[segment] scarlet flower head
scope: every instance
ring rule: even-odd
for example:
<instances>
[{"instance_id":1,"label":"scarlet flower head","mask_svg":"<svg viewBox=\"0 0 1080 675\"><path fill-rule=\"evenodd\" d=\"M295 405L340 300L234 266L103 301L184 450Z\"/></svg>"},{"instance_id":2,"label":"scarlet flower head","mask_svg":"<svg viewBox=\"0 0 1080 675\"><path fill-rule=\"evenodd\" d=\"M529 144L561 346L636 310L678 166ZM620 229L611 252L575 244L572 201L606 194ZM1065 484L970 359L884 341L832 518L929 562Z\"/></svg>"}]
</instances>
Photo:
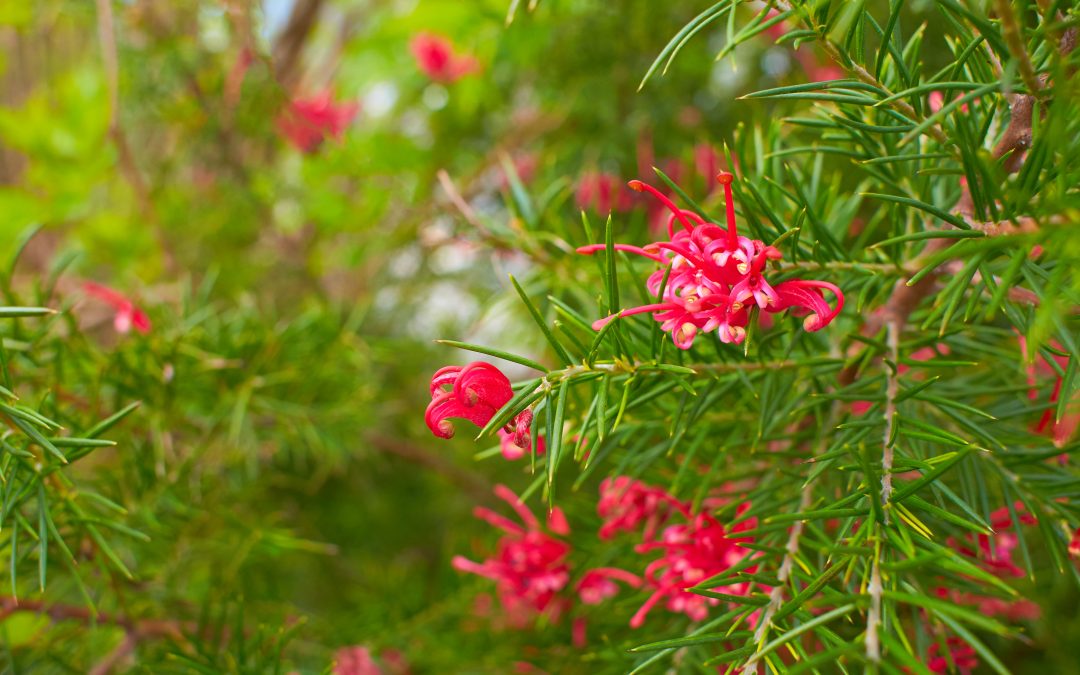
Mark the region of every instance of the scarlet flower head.
<instances>
[{"instance_id":1,"label":"scarlet flower head","mask_svg":"<svg viewBox=\"0 0 1080 675\"><path fill-rule=\"evenodd\" d=\"M691 593L687 590L723 572L743 559L748 552L736 544L749 539L735 536L737 531L753 527L752 521L746 521L729 533L712 515L699 513L686 523L669 526L664 531L660 541L641 545L637 551L662 550L662 556L648 565L645 571L645 585L652 589L652 593L631 619L630 626L636 628L642 626L648 613L661 601L670 612L685 614L696 622L707 618L709 608L720 603L719 599ZM710 589L714 591L732 594L745 594L750 586L744 582ZM749 507L745 504L739 511Z\"/></svg>"},{"instance_id":2,"label":"scarlet flower head","mask_svg":"<svg viewBox=\"0 0 1080 675\"><path fill-rule=\"evenodd\" d=\"M307 97L293 99L277 121L278 130L300 151L306 153L314 152L327 137L340 139L359 111L358 102L335 103L329 90Z\"/></svg>"},{"instance_id":3,"label":"scarlet flower head","mask_svg":"<svg viewBox=\"0 0 1080 675\"><path fill-rule=\"evenodd\" d=\"M626 476L619 476L602 481L599 490L600 496L597 507L597 513L603 522L599 531L599 538L608 540L620 532L632 532L644 523L643 541L653 541L656 530L665 524L674 511L690 517L689 507L661 488L651 486Z\"/></svg>"},{"instance_id":4,"label":"scarlet flower head","mask_svg":"<svg viewBox=\"0 0 1080 675\"><path fill-rule=\"evenodd\" d=\"M479 70L479 62L472 56L455 54L452 43L445 37L426 32L415 36L409 45L418 66L422 72L434 81L446 84L452 83L465 76Z\"/></svg>"},{"instance_id":5,"label":"scarlet flower head","mask_svg":"<svg viewBox=\"0 0 1080 675\"><path fill-rule=\"evenodd\" d=\"M509 488L499 484L495 489L495 495L509 504L521 521L520 525L514 521L484 507L474 508L474 515L504 532L492 557L479 563L457 555L451 561L454 568L460 571L479 575L495 581L500 602L512 624L522 627L538 614L547 612L553 620L559 617L569 602L558 595L569 581L569 567L566 560L570 550L569 544L545 532L537 518ZM547 530L554 534L565 535L570 532L561 509L555 508L549 515Z\"/></svg>"},{"instance_id":6,"label":"scarlet flower head","mask_svg":"<svg viewBox=\"0 0 1080 675\"><path fill-rule=\"evenodd\" d=\"M674 344L681 349L690 349L697 334L716 331L721 342L739 344L744 340L752 309L773 313L791 310L793 314L805 316L803 326L808 331L821 330L837 316L843 307L844 297L839 288L825 281L794 279L773 285L766 277L766 263L782 258L780 251L760 240L751 240L738 234L731 186L734 176L723 171L716 177L725 190L726 227L707 221L693 211L681 209L667 196L649 184L636 180L629 182L631 189L650 194L668 209L668 240L656 242L645 247L616 244L615 249L649 258L660 266L647 280L648 290L659 302L627 309L593 323L595 331L616 317L648 313L661 323L661 329L671 333ZM605 245L589 245L576 249L581 254L591 254L604 249ZM835 297L835 307L829 305L825 298L826 291Z\"/></svg>"},{"instance_id":7,"label":"scarlet flower head","mask_svg":"<svg viewBox=\"0 0 1080 675\"><path fill-rule=\"evenodd\" d=\"M480 361L463 366L450 366L440 369L433 375L430 385L431 400L425 412L425 422L435 436L448 439L454 435L454 426L449 420L454 417L464 419L482 428L488 423L498 410L514 396L509 379L494 365ZM533 414L530 409L525 409L513 418L500 433L503 454L508 459L516 459L532 450L530 430Z\"/></svg>"},{"instance_id":8,"label":"scarlet flower head","mask_svg":"<svg viewBox=\"0 0 1080 675\"><path fill-rule=\"evenodd\" d=\"M151 322L146 313L137 307L128 297L113 289L91 281L84 281L82 287L84 292L89 296L105 302L114 310L114 329L121 334L127 334L133 329L142 334L148 334L151 328Z\"/></svg>"}]
</instances>

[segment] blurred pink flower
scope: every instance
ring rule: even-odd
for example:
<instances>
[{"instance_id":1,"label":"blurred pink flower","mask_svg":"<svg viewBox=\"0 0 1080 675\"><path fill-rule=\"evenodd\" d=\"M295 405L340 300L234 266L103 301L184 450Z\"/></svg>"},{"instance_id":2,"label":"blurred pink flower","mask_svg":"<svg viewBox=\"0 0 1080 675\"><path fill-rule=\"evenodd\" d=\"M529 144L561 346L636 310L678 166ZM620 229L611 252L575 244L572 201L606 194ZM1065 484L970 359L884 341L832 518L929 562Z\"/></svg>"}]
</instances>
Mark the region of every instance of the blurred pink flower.
<instances>
[{"instance_id":1,"label":"blurred pink flower","mask_svg":"<svg viewBox=\"0 0 1080 675\"><path fill-rule=\"evenodd\" d=\"M1057 405L1063 384L1063 379L1041 352L1035 362L1030 362L1026 338L1021 335L1019 339L1023 359L1027 364L1027 376L1029 387L1029 399L1034 401L1038 398L1037 375L1054 376L1056 380L1049 400L1050 406L1043 414L1039 421L1033 428L1034 433L1049 433L1055 445L1060 448L1067 444L1080 428L1080 394L1076 394L1066 405L1065 413L1061 420L1056 420ZM1054 354L1050 356L1062 370L1067 370L1069 357ZM1060 351L1062 346L1054 340L1049 346Z\"/></svg>"},{"instance_id":2,"label":"blurred pink flower","mask_svg":"<svg viewBox=\"0 0 1080 675\"><path fill-rule=\"evenodd\" d=\"M418 66L428 77L434 81L442 83L452 83L465 76L479 70L479 62L472 56L455 54L452 43L445 37L429 33L420 33L413 38L410 44L410 48Z\"/></svg>"},{"instance_id":3,"label":"blurred pink flower","mask_svg":"<svg viewBox=\"0 0 1080 675\"><path fill-rule=\"evenodd\" d=\"M738 543L750 539L737 537L737 531L754 528L755 519L746 520L730 532L708 513L699 513L687 523L668 526L659 541L640 545L638 551L662 550L662 556L648 565L645 571L645 586L652 589L652 593L630 620L631 628L639 628L653 607L662 602L669 611L685 614L695 622L707 618L709 608L720 603L719 599L692 593L685 589L698 585L723 572L743 559L748 553L747 549L739 547ZM710 589L729 594L745 594L749 588L748 582L733 584ZM746 504L738 509L742 512L750 506ZM755 569L752 565L747 571L752 573Z\"/></svg>"},{"instance_id":4,"label":"blurred pink flower","mask_svg":"<svg viewBox=\"0 0 1080 675\"><path fill-rule=\"evenodd\" d=\"M975 548L971 547L970 540L949 539L948 543L961 553L978 561L987 570L999 576L1023 577L1026 573L1013 562L1012 554L1019 542L1016 533L1008 531L1017 526L1008 507L1001 507L990 514L990 526L995 531L991 535L981 534L976 535ZM1027 512L1021 502L1017 501L1012 505L1020 524L1027 525L1037 524L1035 517Z\"/></svg>"},{"instance_id":5,"label":"blurred pink flower","mask_svg":"<svg viewBox=\"0 0 1080 675\"><path fill-rule=\"evenodd\" d=\"M368 648L363 646L343 647L336 652L332 671L333 675L383 675L383 670L377 665L372 657Z\"/></svg>"},{"instance_id":6,"label":"blurred pink flower","mask_svg":"<svg viewBox=\"0 0 1080 675\"><path fill-rule=\"evenodd\" d=\"M339 140L359 110L359 104L355 101L344 103L335 103L329 90L307 97L293 99L277 121L278 130L299 150L306 153L314 152L328 136Z\"/></svg>"},{"instance_id":7,"label":"blurred pink flower","mask_svg":"<svg viewBox=\"0 0 1080 675\"><path fill-rule=\"evenodd\" d=\"M652 541L655 537L656 530L665 524L674 510L689 518L690 514L688 507L661 488L651 486L626 476L619 476L602 481L599 488L600 496L597 507L597 513L603 521L598 534L601 539L609 539L619 532L632 532L644 522L643 541Z\"/></svg>"},{"instance_id":8,"label":"blurred pink flower","mask_svg":"<svg viewBox=\"0 0 1080 675\"><path fill-rule=\"evenodd\" d=\"M522 521L521 525L484 507L476 507L473 514L504 532L492 557L479 563L460 556L453 557L452 564L457 570L482 576L495 581L499 600L512 626L523 627L537 615L547 612L552 620L559 618L568 605L568 600L557 595L568 584L570 573L566 559L570 551L570 545L544 532L538 520L510 489L499 484L495 489L496 496L508 503ZM564 515L557 507L549 516L549 530L556 533L568 534Z\"/></svg>"},{"instance_id":9,"label":"blurred pink flower","mask_svg":"<svg viewBox=\"0 0 1080 675\"><path fill-rule=\"evenodd\" d=\"M949 652L949 657L940 655L940 643L935 643L928 649L926 664L927 669L934 673L949 673L955 665L956 672L966 675L979 665L975 650L960 638L951 637L946 640L946 645Z\"/></svg>"},{"instance_id":10,"label":"blurred pink flower","mask_svg":"<svg viewBox=\"0 0 1080 675\"><path fill-rule=\"evenodd\" d=\"M633 194L623 186L622 181L616 176L609 173L592 171L585 173L580 177L575 194L576 206L582 210L591 210L596 213L605 216L612 212L622 212L629 211L633 206Z\"/></svg>"},{"instance_id":11,"label":"blurred pink flower","mask_svg":"<svg viewBox=\"0 0 1080 675\"><path fill-rule=\"evenodd\" d=\"M600 604L603 600L615 596L619 590L615 580L621 581L634 588L641 587L642 580L637 576L624 570L616 568L594 568L586 573L578 583L576 589L580 600L583 604L590 605Z\"/></svg>"},{"instance_id":12,"label":"blurred pink flower","mask_svg":"<svg viewBox=\"0 0 1080 675\"><path fill-rule=\"evenodd\" d=\"M89 296L105 302L114 310L114 329L121 334L126 334L133 328L141 334L148 334L151 328L151 322L148 316L127 297L115 290L92 281L85 281L82 285L83 291Z\"/></svg>"}]
</instances>

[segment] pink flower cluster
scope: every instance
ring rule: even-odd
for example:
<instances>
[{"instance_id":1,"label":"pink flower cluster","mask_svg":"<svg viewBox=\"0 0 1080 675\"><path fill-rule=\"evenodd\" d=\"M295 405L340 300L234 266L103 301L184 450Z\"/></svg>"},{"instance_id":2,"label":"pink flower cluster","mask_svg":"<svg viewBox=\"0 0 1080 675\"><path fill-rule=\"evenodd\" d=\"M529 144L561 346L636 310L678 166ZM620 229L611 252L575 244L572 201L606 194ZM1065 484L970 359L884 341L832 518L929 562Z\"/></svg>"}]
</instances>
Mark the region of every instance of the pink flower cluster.
<instances>
[{"instance_id":1,"label":"pink flower cluster","mask_svg":"<svg viewBox=\"0 0 1080 675\"><path fill-rule=\"evenodd\" d=\"M949 653L948 657L942 655L939 643L935 643L928 649L926 667L933 673L947 673L951 671L953 666L962 675L967 675L979 665L975 650L967 642L957 637L949 637L946 641L946 647Z\"/></svg>"},{"instance_id":2,"label":"pink flower cluster","mask_svg":"<svg viewBox=\"0 0 1080 675\"><path fill-rule=\"evenodd\" d=\"M1003 507L991 513L990 524L995 533L988 535L982 534L976 535L974 543L950 538L949 545L975 561L987 571L997 576L1017 578L1025 576L1025 572L1013 561L1013 553L1020 542L1014 530L1016 526L1008 507ZM1039 605L1027 599L1007 600L940 587L936 591L939 597L949 599L955 603L977 607L982 614L1003 617L1013 621L1037 619L1041 613ZM1020 525L1036 525L1036 519L1025 510L1022 502L1016 502L1013 507Z\"/></svg>"},{"instance_id":3,"label":"pink flower cluster","mask_svg":"<svg viewBox=\"0 0 1080 675\"><path fill-rule=\"evenodd\" d=\"M637 204L634 193L617 175L609 172L592 170L584 173L579 177L575 193L575 201L578 208L605 216L611 212L624 213L633 210ZM692 162L685 162L672 158L665 159L660 162L665 174L676 183L685 175L693 173L705 177L708 185L714 185L713 178L721 168L722 160L713 146L707 143L699 143L694 146ZM638 171L643 173L656 163L650 140L643 138L638 141ZM649 208L649 223L659 230L665 221L663 204L658 204L656 208Z\"/></svg>"},{"instance_id":4,"label":"pink flower cluster","mask_svg":"<svg viewBox=\"0 0 1080 675\"><path fill-rule=\"evenodd\" d=\"M737 545L750 539L732 536L738 531L752 528L751 521L746 521L730 532L712 516L703 512L695 515L686 522L666 527L658 541L640 545L637 551L661 550L662 556L645 567L645 580L652 593L631 619L631 627L641 627L650 609L662 602L670 612L683 613L695 621L705 620L710 607L720 604L719 599L692 593L686 590L724 572L745 557L747 550ZM711 588L712 591L738 595L748 592L748 583L741 583Z\"/></svg>"},{"instance_id":5,"label":"pink flower cluster","mask_svg":"<svg viewBox=\"0 0 1080 675\"><path fill-rule=\"evenodd\" d=\"M828 325L842 310L844 298L838 286L822 281L794 279L774 285L765 278L767 261L781 259L780 251L760 240L752 240L737 234L731 184L734 175L725 172L716 177L725 189L726 211L726 229L704 219L694 212L678 208L669 198L652 186L636 180L628 183L633 190L649 192L669 209L668 239L643 247L619 244L614 248L651 259L660 266L647 280L648 291L663 301L624 310L594 323L593 328L598 330L615 317L650 313L672 337L674 344L681 349L689 349L698 333L717 332L721 342L738 344L745 340L747 326L754 308L771 313L789 310L805 316L803 327L809 331L817 331ZM603 250L606 246L599 244L577 248L579 253L590 254ZM836 297L835 307L830 307L823 294L824 289ZM675 232L676 222L684 228Z\"/></svg>"},{"instance_id":6,"label":"pink flower cluster","mask_svg":"<svg viewBox=\"0 0 1080 675\"><path fill-rule=\"evenodd\" d=\"M124 334L128 333L133 329L142 334L148 334L151 328L151 321L145 312L136 306L132 300L118 291L92 281L84 281L82 287L87 296L105 302L114 312L114 327L117 333Z\"/></svg>"},{"instance_id":7,"label":"pink flower cluster","mask_svg":"<svg viewBox=\"0 0 1080 675\"><path fill-rule=\"evenodd\" d=\"M560 595L570 578L570 570L567 560L571 545L551 535L569 535L569 526L561 510L555 507L549 515L546 533L535 516L508 487L500 485L495 488L496 496L508 503L522 521L521 525L485 507L476 507L473 514L504 532L492 557L479 563L457 555L451 562L456 569L488 578L496 582L498 597L511 625L523 627L538 614L546 613L554 622L569 608L570 600Z\"/></svg>"},{"instance_id":8,"label":"pink flower cluster","mask_svg":"<svg viewBox=\"0 0 1080 675\"><path fill-rule=\"evenodd\" d=\"M461 418L483 428L501 407L511 400L513 394L510 381L498 368L488 363L477 361L464 366L450 366L440 369L433 375L430 385L431 401L426 409L425 421L434 435L441 438L451 438L454 434L454 428L449 418ZM532 445L530 430L533 414L531 409L525 409L513 418L504 429L500 429L501 448L506 459L516 459L531 451ZM543 446L538 442L538 452Z\"/></svg>"},{"instance_id":9,"label":"pink flower cluster","mask_svg":"<svg viewBox=\"0 0 1080 675\"><path fill-rule=\"evenodd\" d=\"M403 655L395 650L386 650L380 653L381 666L372 655L368 647L360 645L354 645L337 650L332 668L332 675L406 675L411 672L410 668Z\"/></svg>"},{"instance_id":10,"label":"pink flower cluster","mask_svg":"<svg viewBox=\"0 0 1080 675\"><path fill-rule=\"evenodd\" d=\"M277 120L278 129L299 151L306 153L314 152L327 137L340 139L359 110L358 102L335 103L329 90L315 95L293 99L286 110Z\"/></svg>"},{"instance_id":11,"label":"pink flower cluster","mask_svg":"<svg viewBox=\"0 0 1080 675\"><path fill-rule=\"evenodd\" d=\"M479 62L471 56L456 54L451 42L444 37L429 33L420 33L413 38L410 44L410 48L420 70L433 81L446 84L452 83L465 76L479 70Z\"/></svg>"},{"instance_id":12,"label":"pink flower cluster","mask_svg":"<svg viewBox=\"0 0 1080 675\"><path fill-rule=\"evenodd\" d=\"M750 539L736 536L739 531L754 527L752 518L729 531L707 512L693 513L688 505L659 489L623 476L603 481L598 509L602 522L599 538L607 540L619 532L642 532L643 542L635 547L638 553L661 552L660 556L647 565L642 576L613 566L588 569L573 588L581 605L597 605L619 593L619 584L648 591L648 597L630 620L630 627L641 627L650 611L658 605L699 622L721 600L687 592L689 588L707 581L743 559L747 552L737 544ZM522 524L479 506L474 511L476 516L503 531L493 556L479 563L457 555L452 564L456 569L495 580L498 597L511 626L522 627L541 614L555 621L572 609L574 598L565 592L571 578L570 545L559 537L569 535L569 526L561 510L555 508L549 516L546 529L513 492L499 485L495 494L513 508ZM748 584L740 583L712 589L732 594L745 593ZM584 642L584 622L580 618L574 625L575 644ZM681 520L657 533L657 529L674 516Z\"/></svg>"},{"instance_id":13,"label":"pink flower cluster","mask_svg":"<svg viewBox=\"0 0 1080 675\"><path fill-rule=\"evenodd\" d=\"M1056 420L1056 411L1064 380L1045 357L1040 353L1038 358L1027 366L1027 376L1029 388L1028 396L1031 401L1038 400L1037 375L1055 376L1055 383L1048 403L1052 405L1045 411L1039 421L1033 428L1034 433L1050 435L1056 447L1064 447L1075 435L1080 426L1080 395L1074 394L1072 399L1067 403L1065 415L1060 420ZM1052 353L1051 357L1062 371L1067 370L1069 357ZM1019 340L1024 361L1028 363L1029 357L1026 339L1020 335ZM1052 341L1050 347L1060 350L1061 344Z\"/></svg>"},{"instance_id":14,"label":"pink flower cluster","mask_svg":"<svg viewBox=\"0 0 1080 675\"><path fill-rule=\"evenodd\" d=\"M599 533L600 539L610 539L619 532L632 532L644 523L643 536L645 541L653 541L658 528L666 523L673 511L677 511L688 517L689 513L687 506L661 488L651 486L627 476L620 476L613 478L606 478L600 485L600 497L597 507L598 514L603 521Z\"/></svg>"}]
</instances>

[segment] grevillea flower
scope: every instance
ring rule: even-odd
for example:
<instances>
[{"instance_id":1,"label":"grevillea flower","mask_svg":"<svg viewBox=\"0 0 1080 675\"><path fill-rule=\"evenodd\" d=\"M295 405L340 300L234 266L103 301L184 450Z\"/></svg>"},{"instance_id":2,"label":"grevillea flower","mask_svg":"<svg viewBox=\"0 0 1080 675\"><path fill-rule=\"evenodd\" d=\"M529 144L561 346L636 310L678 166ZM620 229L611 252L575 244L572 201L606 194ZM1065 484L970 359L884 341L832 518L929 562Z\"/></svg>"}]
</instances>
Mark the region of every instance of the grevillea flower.
<instances>
[{"instance_id":1,"label":"grevillea flower","mask_svg":"<svg viewBox=\"0 0 1080 675\"><path fill-rule=\"evenodd\" d=\"M493 557L478 563L457 555L453 558L452 565L460 571L479 575L495 581L500 602L512 626L523 627L538 614L546 613L555 621L567 607L569 601L558 593L569 583L570 571L566 560L570 550L569 544L543 531L538 520L509 488L500 485L495 488L496 496L508 503L521 520L521 524L483 507L473 509L476 516L504 532ZM554 534L565 535L570 532L561 509L554 508L549 516L547 530Z\"/></svg>"},{"instance_id":2,"label":"grevillea flower","mask_svg":"<svg viewBox=\"0 0 1080 675\"><path fill-rule=\"evenodd\" d=\"M329 90L309 97L293 99L286 110L277 120L278 129L299 151L307 153L315 151L327 137L340 139L359 110L358 102L335 103Z\"/></svg>"},{"instance_id":3,"label":"grevillea flower","mask_svg":"<svg viewBox=\"0 0 1080 675\"><path fill-rule=\"evenodd\" d=\"M601 539L609 539L620 532L633 532L644 523L643 540L647 542L654 540L657 529L666 523L673 511L677 511L690 518L689 506L678 500L661 488L651 486L626 476L619 476L614 478L608 478L600 483L597 513L603 521L598 534Z\"/></svg>"},{"instance_id":4,"label":"grevillea flower","mask_svg":"<svg viewBox=\"0 0 1080 675\"><path fill-rule=\"evenodd\" d=\"M939 587L934 590L938 597L949 600L955 604L975 607L982 615L1001 617L1013 622L1017 621L1038 619L1041 615L1041 607L1035 602L1025 599L1010 600L961 591L944 587Z\"/></svg>"},{"instance_id":5,"label":"grevillea flower","mask_svg":"<svg viewBox=\"0 0 1080 675\"><path fill-rule=\"evenodd\" d=\"M479 361L463 366L450 366L442 368L433 375L430 385L432 400L426 409L425 421L434 435L441 438L451 438L454 434L454 428L449 418L462 418L480 427L485 426L500 408L513 397L510 381L499 369L489 363ZM525 409L511 420L500 434L503 453L508 459L515 459L531 451L532 447L530 428L533 415L531 409Z\"/></svg>"},{"instance_id":6,"label":"grevillea flower","mask_svg":"<svg viewBox=\"0 0 1080 675\"><path fill-rule=\"evenodd\" d=\"M465 76L479 70L479 62L472 56L455 54L453 45L447 38L430 33L420 33L413 38L410 44L410 48L418 66L422 72L434 81L442 83L452 83Z\"/></svg>"},{"instance_id":7,"label":"grevillea flower","mask_svg":"<svg viewBox=\"0 0 1080 675\"><path fill-rule=\"evenodd\" d=\"M89 296L105 302L114 310L114 329L121 334L127 334L133 329L142 334L148 334L151 328L150 318L128 298L118 291L94 282L87 281L82 284L83 291Z\"/></svg>"},{"instance_id":8,"label":"grevillea flower","mask_svg":"<svg viewBox=\"0 0 1080 675\"><path fill-rule=\"evenodd\" d=\"M985 569L999 576L1025 577L1025 571L1014 563L1012 555L1019 543L1017 533L1008 530L1016 528L1009 507L1001 507L990 514L990 524L995 533L989 535L981 534L976 536L975 549L967 542L959 542L950 538L949 543L966 556L976 559ZM1021 525L1036 525L1035 517L1028 513L1021 502L1016 501L1013 508Z\"/></svg>"},{"instance_id":9,"label":"grevillea flower","mask_svg":"<svg viewBox=\"0 0 1080 675\"><path fill-rule=\"evenodd\" d=\"M612 212L624 212L630 210L633 206L633 194L626 189L618 177L609 173L592 171L580 176L575 193L575 199L577 207L582 210L590 210L602 215L606 215Z\"/></svg>"},{"instance_id":10,"label":"grevillea flower","mask_svg":"<svg viewBox=\"0 0 1080 675\"><path fill-rule=\"evenodd\" d=\"M1068 547L1069 554L1074 557L1080 559L1080 527L1074 533Z\"/></svg>"},{"instance_id":11,"label":"grevillea flower","mask_svg":"<svg viewBox=\"0 0 1080 675\"><path fill-rule=\"evenodd\" d=\"M500 450L505 459L512 461L522 458L531 451L530 430L533 415L531 409L526 409L513 419L514 430L499 429L498 434L500 441ZM544 455L546 448L544 439L538 435L536 441L536 455ZM519 445L519 441L524 441L524 445Z\"/></svg>"},{"instance_id":12,"label":"grevillea flower","mask_svg":"<svg viewBox=\"0 0 1080 675\"><path fill-rule=\"evenodd\" d=\"M596 605L617 594L618 586L615 581L620 581L634 588L640 587L642 582L638 576L618 568L594 568L586 573L579 582L576 588L580 601L587 605Z\"/></svg>"},{"instance_id":13,"label":"grevillea flower","mask_svg":"<svg viewBox=\"0 0 1080 675\"><path fill-rule=\"evenodd\" d=\"M964 641L956 637L951 637L946 640L946 646L948 650L948 657L940 654L940 643L935 643L928 648L926 663L927 669L934 673L948 673L954 669L963 675L966 675L979 665L975 650Z\"/></svg>"},{"instance_id":14,"label":"grevillea flower","mask_svg":"<svg viewBox=\"0 0 1080 675\"><path fill-rule=\"evenodd\" d=\"M795 279L773 284L765 276L767 261L781 259L781 251L760 241L738 236L731 185L734 175L724 172L716 177L725 188L726 228L705 220L692 211L680 209L664 194L652 186L637 180L629 182L631 189L650 193L668 209L668 239L642 247L618 244L614 248L651 259L660 266L647 280L647 289L659 302L623 310L619 313L594 322L593 329L598 330L615 317L648 313L661 323L661 329L671 333L674 344L681 349L689 349L698 333L716 332L723 343L740 343L746 338L746 328L752 311L779 312L791 309L793 314L805 316L802 326L809 331L817 331L828 325L841 311L844 299L839 287L824 281ZM589 245L576 249L581 254L591 254L604 249L604 245ZM823 290L835 296L835 307L828 305Z\"/></svg>"},{"instance_id":15,"label":"grevillea flower","mask_svg":"<svg viewBox=\"0 0 1080 675\"><path fill-rule=\"evenodd\" d=\"M353 646L340 649L335 653L332 675L383 675L383 671L375 662L368 648L363 646Z\"/></svg>"},{"instance_id":16,"label":"grevillea flower","mask_svg":"<svg viewBox=\"0 0 1080 675\"><path fill-rule=\"evenodd\" d=\"M699 513L686 523L669 526L664 531L659 541L640 545L638 552L661 550L663 556L646 566L644 585L653 592L630 620L631 628L640 627L653 607L662 602L669 611L685 614L696 622L705 619L710 607L720 604L719 599L691 593L687 590L723 572L743 559L749 551L738 546L738 542L750 540L736 537L737 531L753 528L753 520L744 521L730 533L717 520L707 513ZM746 582L714 588L710 590L731 594L745 594L750 586ZM748 504L738 510L744 511Z\"/></svg>"},{"instance_id":17,"label":"grevillea flower","mask_svg":"<svg viewBox=\"0 0 1080 675\"><path fill-rule=\"evenodd\" d=\"M1049 375L1057 378L1049 400L1050 406L1043 414L1039 421L1033 428L1034 433L1050 435L1055 445L1060 448L1067 444L1080 428L1080 394L1074 394L1072 399L1067 404L1062 420L1056 420L1057 405L1063 384L1063 379L1041 352L1034 363L1029 362L1029 356L1025 336L1019 336L1021 351L1024 361L1030 363L1027 367L1027 376L1029 387L1029 399L1033 401L1038 399L1037 375ZM1051 357L1062 372L1067 372L1069 357L1052 353ZM1050 346L1060 351L1061 345L1054 340Z\"/></svg>"}]
</instances>

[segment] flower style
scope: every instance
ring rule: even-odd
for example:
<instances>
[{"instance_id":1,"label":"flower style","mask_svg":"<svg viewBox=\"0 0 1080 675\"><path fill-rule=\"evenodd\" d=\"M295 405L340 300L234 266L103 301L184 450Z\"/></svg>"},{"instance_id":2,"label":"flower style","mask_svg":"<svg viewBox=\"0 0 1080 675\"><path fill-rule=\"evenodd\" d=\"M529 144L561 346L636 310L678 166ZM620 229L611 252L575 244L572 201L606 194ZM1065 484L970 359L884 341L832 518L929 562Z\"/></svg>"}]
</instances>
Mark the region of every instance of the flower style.
<instances>
[{"instance_id":1,"label":"flower style","mask_svg":"<svg viewBox=\"0 0 1080 675\"><path fill-rule=\"evenodd\" d=\"M477 361L464 366L450 366L442 368L433 375L430 385L431 400L425 412L425 421L434 435L441 438L451 438L454 434L454 427L448 418L461 418L483 428L501 407L513 397L510 380L496 367L486 362ZM502 450L506 459L515 459L531 451L532 443L530 428L533 415L531 409L525 409L511 420L500 432Z\"/></svg>"},{"instance_id":2,"label":"flower style","mask_svg":"<svg viewBox=\"0 0 1080 675\"><path fill-rule=\"evenodd\" d=\"M446 84L455 82L463 77L479 70L479 62L472 56L455 54L452 43L444 37L430 33L420 33L413 38L410 44L411 51L420 70L433 81Z\"/></svg>"},{"instance_id":3,"label":"flower style","mask_svg":"<svg viewBox=\"0 0 1080 675\"><path fill-rule=\"evenodd\" d=\"M627 309L595 322L592 327L598 331L613 318L648 313L661 323L662 330L671 333L674 344L681 349L689 349L698 333L716 331L721 342L738 344L745 340L747 327L753 308L772 313L790 310L797 315L805 315L803 326L808 331L821 330L837 316L843 307L844 297L839 288L825 281L794 279L774 285L764 277L766 262L782 258L780 251L760 240L751 240L737 233L731 184L735 176L722 171L716 178L725 188L726 228L705 220L693 211L681 209L655 187L636 180L628 184L633 190L650 193L668 209L668 239L645 247L617 244L616 249L650 258L660 266L647 279L647 288L660 302ZM604 249L605 245L587 245L576 250L587 255ZM826 301L823 290L835 295L835 309Z\"/></svg>"},{"instance_id":4,"label":"flower style","mask_svg":"<svg viewBox=\"0 0 1080 675\"><path fill-rule=\"evenodd\" d=\"M148 334L151 328L151 321L145 312L140 309L127 297L115 290L92 281L87 281L82 284L83 291L89 296L105 302L114 310L114 329L121 334L127 334L133 329L142 334Z\"/></svg>"},{"instance_id":5,"label":"flower style","mask_svg":"<svg viewBox=\"0 0 1080 675\"><path fill-rule=\"evenodd\" d=\"M476 507L474 515L506 533L499 541L495 555L479 564L461 556L454 556L452 563L455 569L485 577L496 582L499 599L508 618L513 625L522 627L537 615L547 612L553 620L558 618L568 606L568 600L557 595L569 583L570 572L566 560L570 550L569 544L542 531L539 521L509 488L501 485L495 487L496 496L508 503L522 521L522 525L484 507ZM547 529L554 534L565 535L570 532L561 509L554 508L549 516Z\"/></svg>"},{"instance_id":6,"label":"flower style","mask_svg":"<svg viewBox=\"0 0 1080 675\"><path fill-rule=\"evenodd\" d=\"M619 532L633 532L644 522L643 540L649 542L655 539L656 530L667 522L673 511L677 511L690 518L689 507L661 488L650 486L625 475L603 480L599 488L600 496L597 507L597 513L603 522L599 531L599 538L610 539Z\"/></svg>"},{"instance_id":7,"label":"flower style","mask_svg":"<svg viewBox=\"0 0 1080 675\"><path fill-rule=\"evenodd\" d=\"M748 539L734 537L735 532L753 527L752 521L746 521L729 533L715 518L706 513L699 513L686 523L669 526L664 530L660 541L640 545L637 551L644 552L656 549L663 551L663 555L648 565L645 571L645 585L652 589L652 593L630 620L631 628L640 627L653 607L663 601L668 611L685 614L696 622L706 618L709 608L720 603L719 599L691 593L687 589L723 572L744 558L748 552L737 544ZM732 594L747 593L748 583L741 583L715 588L711 590ZM744 511L749 505L744 505L739 511Z\"/></svg>"},{"instance_id":8,"label":"flower style","mask_svg":"<svg viewBox=\"0 0 1080 675\"><path fill-rule=\"evenodd\" d=\"M299 151L306 153L314 152L328 136L339 140L359 110L358 102L335 103L329 90L309 97L293 99L286 110L277 120L278 129Z\"/></svg>"}]
</instances>

